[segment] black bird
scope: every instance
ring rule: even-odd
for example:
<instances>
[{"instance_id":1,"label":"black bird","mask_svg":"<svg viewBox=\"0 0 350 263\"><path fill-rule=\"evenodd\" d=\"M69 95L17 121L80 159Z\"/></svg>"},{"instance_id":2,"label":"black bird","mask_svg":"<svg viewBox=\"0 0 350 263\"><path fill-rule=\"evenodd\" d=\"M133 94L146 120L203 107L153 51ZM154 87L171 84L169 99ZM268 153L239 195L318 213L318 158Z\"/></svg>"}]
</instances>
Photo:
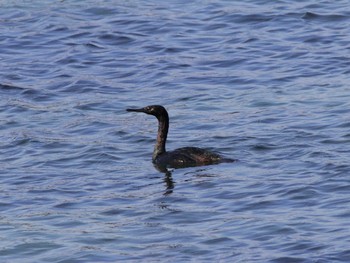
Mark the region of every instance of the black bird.
<instances>
[{"instance_id":1,"label":"black bird","mask_svg":"<svg viewBox=\"0 0 350 263\"><path fill-rule=\"evenodd\" d=\"M224 162L233 162L236 160L225 158L216 153L211 152L207 150L195 147L187 147L179 148L173 151L167 152L166 149L166 142L169 126L169 118L168 114L166 110L163 106L159 105L151 105L143 108L135 109L127 109L128 112L142 112L156 117L159 123L158 130L157 140L154 149L153 153L152 160L154 164L159 170L164 171L168 168L181 168L207 165L216 164Z\"/></svg>"}]
</instances>

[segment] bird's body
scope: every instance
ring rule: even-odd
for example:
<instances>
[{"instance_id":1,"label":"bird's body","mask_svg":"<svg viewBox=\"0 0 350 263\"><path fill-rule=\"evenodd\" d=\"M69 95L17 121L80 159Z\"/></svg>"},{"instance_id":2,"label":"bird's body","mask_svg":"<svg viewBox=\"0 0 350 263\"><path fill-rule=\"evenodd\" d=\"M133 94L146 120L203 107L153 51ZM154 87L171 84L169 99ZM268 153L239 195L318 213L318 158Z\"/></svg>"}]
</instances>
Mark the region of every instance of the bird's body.
<instances>
[{"instance_id":1,"label":"bird's body","mask_svg":"<svg viewBox=\"0 0 350 263\"><path fill-rule=\"evenodd\" d=\"M208 165L212 164L219 163L221 159L220 155L216 154L204 149L196 147L182 147L184 148L179 148L173 151L167 152L159 155L152 161L156 164L162 165L166 163L168 167L175 168L179 168L195 166Z\"/></svg>"},{"instance_id":2,"label":"bird's body","mask_svg":"<svg viewBox=\"0 0 350 263\"><path fill-rule=\"evenodd\" d=\"M156 167L162 170L169 168L181 168L215 164L223 162L232 162L235 160L224 158L218 154L201 148L193 147L185 147L176 149L176 150L167 152L165 147L169 126L169 119L168 114L164 107L159 105L152 105L139 109L128 109L126 111L141 112L155 116L159 121L157 140L154 149L152 160Z\"/></svg>"}]
</instances>

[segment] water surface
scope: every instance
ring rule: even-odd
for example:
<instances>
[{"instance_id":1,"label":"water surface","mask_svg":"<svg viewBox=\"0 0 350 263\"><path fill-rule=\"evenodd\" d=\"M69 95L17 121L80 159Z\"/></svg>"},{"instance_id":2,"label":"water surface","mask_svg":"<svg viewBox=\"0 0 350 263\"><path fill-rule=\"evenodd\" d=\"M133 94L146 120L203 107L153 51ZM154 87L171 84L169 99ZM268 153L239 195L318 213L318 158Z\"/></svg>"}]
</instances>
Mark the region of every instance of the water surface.
<instances>
[{"instance_id":1,"label":"water surface","mask_svg":"<svg viewBox=\"0 0 350 263\"><path fill-rule=\"evenodd\" d=\"M213 262L350 262L350 181L349 177L350 113L349 63L350 5L347 1L291 1L172 1L168 3L156 1L3 1L0 5L0 150L1 161L0 182L0 262ZM171 119L168 149L194 145L218 151L239 162L176 170L167 175L156 170L150 161L157 128L156 120L151 116L127 113L125 108L146 106L152 104L162 104L168 109Z\"/></svg>"}]
</instances>

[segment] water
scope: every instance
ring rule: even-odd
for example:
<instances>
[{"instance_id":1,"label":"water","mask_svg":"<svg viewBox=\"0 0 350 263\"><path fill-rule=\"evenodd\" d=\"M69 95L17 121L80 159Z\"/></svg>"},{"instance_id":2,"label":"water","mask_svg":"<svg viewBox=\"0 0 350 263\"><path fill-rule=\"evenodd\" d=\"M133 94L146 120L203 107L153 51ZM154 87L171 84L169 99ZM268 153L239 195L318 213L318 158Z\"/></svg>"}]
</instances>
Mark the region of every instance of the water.
<instances>
[{"instance_id":1,"label":"water","mask_svg":"<svg viewBox=\"0 0 350 263\"><path fill-rule=\"evenodd\" d=\"M0 193L0 262L213 262L350 262L350 181L349 177L350 113L350 52L350 5L348 1L170 1L1 1L0 6L0 152L1 160ZM174 170L170 176L158 172L150 162L156 131L156 120L151 116L129 113L124 110L129 107L141 107L151 104L162 104L168 109L171 119L168 150L186 146L196 146L216 150L240 162Z\"/></svg>"}]
</instances>

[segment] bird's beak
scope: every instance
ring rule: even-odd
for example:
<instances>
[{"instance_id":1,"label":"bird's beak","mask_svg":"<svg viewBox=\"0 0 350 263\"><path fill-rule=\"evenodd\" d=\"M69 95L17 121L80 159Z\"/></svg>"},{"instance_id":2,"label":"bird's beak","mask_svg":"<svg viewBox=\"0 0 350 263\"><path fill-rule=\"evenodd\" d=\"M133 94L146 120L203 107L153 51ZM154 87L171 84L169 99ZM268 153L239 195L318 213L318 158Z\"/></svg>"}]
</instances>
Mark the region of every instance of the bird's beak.
<instances>
[{"instance_id":1,"label":"bird's beak","mask_svg":"<svg viewBox=\"0 0 350 263\"><path fill-rule=\"evenodd\" d=\"M145 112L144 108L141 108L137 109L126 109L126 111L131 112L141 112L145 113Z\"/></svg>"}]
</instances>

